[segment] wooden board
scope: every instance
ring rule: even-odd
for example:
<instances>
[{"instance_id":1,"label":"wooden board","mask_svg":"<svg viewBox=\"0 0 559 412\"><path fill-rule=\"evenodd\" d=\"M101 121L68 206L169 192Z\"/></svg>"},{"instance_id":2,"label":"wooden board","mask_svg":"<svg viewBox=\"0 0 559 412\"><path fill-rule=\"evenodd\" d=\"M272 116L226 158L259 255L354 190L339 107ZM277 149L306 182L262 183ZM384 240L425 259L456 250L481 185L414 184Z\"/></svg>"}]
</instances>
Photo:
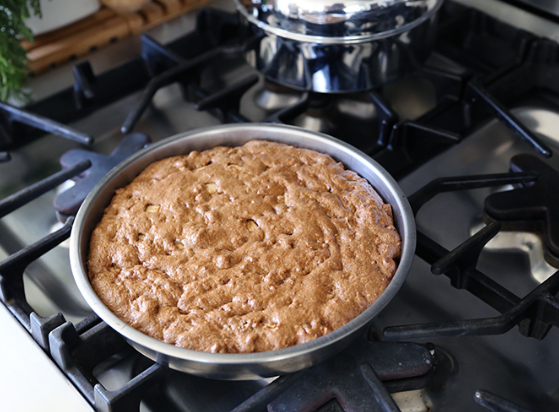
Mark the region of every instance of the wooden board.
<instances>
[{"instance_id":1,"label":"wooden board","mask_svg":"<svg viewBox=\"0 0 559 412\"><path fill-rule=\"evenodd\" d=\"M54 31L36 37L34 43L23 41L23 45L28 51L28 65L35 74L41 73L51 68L83 56L102 47L126 37L140 33L150 28L172 19L203 5L211 0L153 0L134 14L119 14L103 6L98 12L79 21Z\"/></svg>"}]
</instances>

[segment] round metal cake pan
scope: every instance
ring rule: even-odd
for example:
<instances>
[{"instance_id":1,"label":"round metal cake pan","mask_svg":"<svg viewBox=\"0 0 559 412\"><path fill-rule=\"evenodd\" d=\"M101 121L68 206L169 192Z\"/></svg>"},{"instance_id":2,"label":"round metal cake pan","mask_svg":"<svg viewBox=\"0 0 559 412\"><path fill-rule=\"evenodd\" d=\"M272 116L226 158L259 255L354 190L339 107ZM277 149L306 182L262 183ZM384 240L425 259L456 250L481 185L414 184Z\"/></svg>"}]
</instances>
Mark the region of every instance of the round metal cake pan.
<instances>
[{"instance_id":1,"label":"round metal cake pan","mask_svg":"<svg viewBox=\"0 0 559 412\"><path fill-rule=\"evenodd\" d=\"M132 156L113 169L94 189L85 200L76 217L70 240L70 259L73 275L80 291L94 312L142 354L168 367L195 375L217 379L236 380L275 376L294 372L314 365L341 351L363 332L375 317L390 301L402 285L409 271L414 257L416 242L415 222L409 202L396 182L382 167L367 155L346 143L326 135L284 125L251 123L219 126L195 130L174 136L154 144ZM145 335L122 321L105 306L93 290L88 278L87 263L90 237L117 189L128 184L151 163L167 157L186 154L194 150L200 151L221 145L228 146L238 146L255 139L268 140L314 150L328 154L369 181L386 202L392 206L395 224L402 239L402 253L397 270L389 286L373 304L360 315L342 327L324 336L309 342L284 349L264 352L240 354L211 353L180 348Z\"/></svg>"}]
</instances>

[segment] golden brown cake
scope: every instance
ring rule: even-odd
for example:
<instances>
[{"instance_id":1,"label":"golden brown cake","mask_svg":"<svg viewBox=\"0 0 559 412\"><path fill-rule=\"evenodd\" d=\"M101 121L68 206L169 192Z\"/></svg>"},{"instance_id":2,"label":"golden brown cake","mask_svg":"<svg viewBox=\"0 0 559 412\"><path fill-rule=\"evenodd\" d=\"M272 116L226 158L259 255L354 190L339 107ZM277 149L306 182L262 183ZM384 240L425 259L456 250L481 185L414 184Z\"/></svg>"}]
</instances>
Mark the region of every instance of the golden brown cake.
<instances>
[{"instance_id":1,"label":"golden brown cake","mask_svg":"<svg viewBox=\"0 0 559 412\"><path fill-rule=\"evenodd\" d=\"M395 260L400 256L401 240L394 226L391 209L365 180L324 154L265 141L252 141L241 147L220 147L161 160L150 165L129 185L117 191L91 238L88 266L91 284L101 299L119 318L149 336L182 347L201 351L233 353L270 351L310 341L344 325L369 307L387 287L396 270Z\"/></svg>"}]
</instances>

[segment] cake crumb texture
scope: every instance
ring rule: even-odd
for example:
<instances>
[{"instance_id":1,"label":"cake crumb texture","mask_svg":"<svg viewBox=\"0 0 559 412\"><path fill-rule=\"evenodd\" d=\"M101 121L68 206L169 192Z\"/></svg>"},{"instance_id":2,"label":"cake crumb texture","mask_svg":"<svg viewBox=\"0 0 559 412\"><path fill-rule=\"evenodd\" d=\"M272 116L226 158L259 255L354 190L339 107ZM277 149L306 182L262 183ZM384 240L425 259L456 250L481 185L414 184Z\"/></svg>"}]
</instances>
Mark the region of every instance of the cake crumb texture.
<instances>
[{"instance_id":1,"label":"cake crumb texture","mask_svg":"<svg viewBox=\"0 0 559 412\"><path fill-rule=\"evenodd\" d=\"M322 336L346 324L370 306L387 287L396 270L402 242L394 226L391 206L385 203L367 181L326 155L313 151L265 141L252 141L241 147L220 147L161 160L150 165L127 186L118 190L91 237L88 267L91 284L105 305L126 323L152 337L185 348L209 352L232 353L269 351L303 343Z\"/></svg>"}]
</instances>

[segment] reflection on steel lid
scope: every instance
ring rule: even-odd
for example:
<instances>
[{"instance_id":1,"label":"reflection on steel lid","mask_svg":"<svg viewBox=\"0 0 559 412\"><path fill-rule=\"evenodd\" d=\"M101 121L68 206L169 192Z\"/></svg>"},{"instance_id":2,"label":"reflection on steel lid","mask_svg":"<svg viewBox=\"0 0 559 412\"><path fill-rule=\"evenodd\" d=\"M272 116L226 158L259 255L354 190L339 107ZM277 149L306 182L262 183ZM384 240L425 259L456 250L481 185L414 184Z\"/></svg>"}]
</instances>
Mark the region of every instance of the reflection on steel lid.
<instances>
[{"instance_id":1,"label":"reflection on steel lid","mask_svg":"<svg viewBox=\"0 0 559 412\"><path fill-rule=\"evenodd\" d=\"M389 36L410 29L432 15L438 8L444 0L235 0L239 11L251 22L266 31L287 38L304 41L312 41L322 43L321 39L338 39L343 43L347 41L367 41Z\"/></svg>"}]
</instances>

